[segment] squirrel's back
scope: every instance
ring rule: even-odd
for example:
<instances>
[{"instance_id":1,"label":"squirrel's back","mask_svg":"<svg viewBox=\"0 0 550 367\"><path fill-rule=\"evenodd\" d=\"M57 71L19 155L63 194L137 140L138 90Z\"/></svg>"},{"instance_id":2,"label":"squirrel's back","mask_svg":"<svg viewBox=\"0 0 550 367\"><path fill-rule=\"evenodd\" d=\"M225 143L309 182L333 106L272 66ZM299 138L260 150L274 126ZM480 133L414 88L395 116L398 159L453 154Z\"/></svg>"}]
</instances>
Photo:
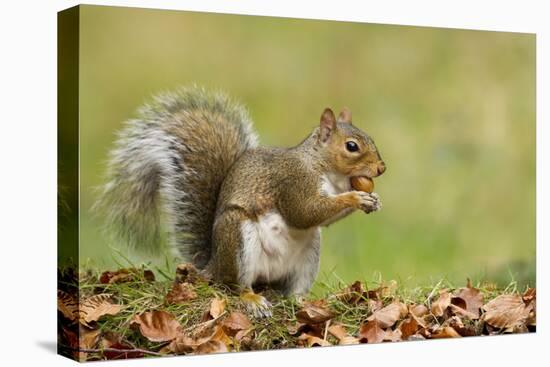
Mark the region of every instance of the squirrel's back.
<instances>
[{"instance_id":1,"label":"squirrel's back","mask_svg":"<svg viewBox=\"0 0 550 367\"><path fill-rule=\"evenodd\" d=\"M104 212L109 226L118 239L134 247L150 251L158 250L165 240L200 267L204 267L210 256L211 234L219 190L230 168L243 152L256 146L257 142L247 111L222 93L210 93L199 87L189 87L155 97L153 102L140 109L138 118L129 121L119 134L115 147L111 152L108 173L108 182L104 187L98 205Z\"/></svg>"}]
</instances>

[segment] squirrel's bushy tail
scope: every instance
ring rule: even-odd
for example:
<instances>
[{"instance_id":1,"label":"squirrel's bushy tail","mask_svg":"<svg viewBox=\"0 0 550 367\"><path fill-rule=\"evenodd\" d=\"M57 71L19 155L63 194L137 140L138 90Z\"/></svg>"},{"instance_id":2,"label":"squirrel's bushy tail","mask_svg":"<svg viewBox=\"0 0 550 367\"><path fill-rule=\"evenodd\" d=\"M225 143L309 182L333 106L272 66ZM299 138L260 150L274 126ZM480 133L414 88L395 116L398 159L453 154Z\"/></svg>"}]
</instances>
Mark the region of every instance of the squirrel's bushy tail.
<instances>
[{"instance_id":1,"label":"squirrel's bushy tail","mask_svg":"<svg viewBox=\"0 0 550 367\"><path fill-rule=\"evenodd\" d=\"M103 189L97 206L106 217L107 224L118 239L135 248L151 252L159 251L165 241L176 248L180 254L193 261L199 267L205 266L210 256L211 246L211 235L217 200L221 185L231 166L243 152L257 145L257 139L251 127L250 119L246 110L221 93L210 93L199 87L189 87L156 97L152 103L140 109L138 118L128 121L120 133L115 147L111 152L108 171L108 180Z\"/></svg>"}]
</instances>

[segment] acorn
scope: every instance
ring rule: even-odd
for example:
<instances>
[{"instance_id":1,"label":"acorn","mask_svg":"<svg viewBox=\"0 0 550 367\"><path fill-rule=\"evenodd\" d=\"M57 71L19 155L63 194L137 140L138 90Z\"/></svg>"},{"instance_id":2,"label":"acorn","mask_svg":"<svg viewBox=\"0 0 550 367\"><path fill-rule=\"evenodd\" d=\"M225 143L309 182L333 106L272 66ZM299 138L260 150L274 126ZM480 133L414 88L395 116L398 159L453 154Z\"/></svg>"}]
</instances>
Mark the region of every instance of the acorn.
<instances>
[{"instance_id":1,"label":"acorn","mask_svg":"<svg viewBox=\"0 0 550 367\"><path fill-rule=\"evenodd\" d=\"M374 183L372 179L368 177L364 176L355 176L357 177L352 177L350 180L351 185L354 190L361 191L369 193L372 193L374 190Z\"/></svg>"}]
</instances>

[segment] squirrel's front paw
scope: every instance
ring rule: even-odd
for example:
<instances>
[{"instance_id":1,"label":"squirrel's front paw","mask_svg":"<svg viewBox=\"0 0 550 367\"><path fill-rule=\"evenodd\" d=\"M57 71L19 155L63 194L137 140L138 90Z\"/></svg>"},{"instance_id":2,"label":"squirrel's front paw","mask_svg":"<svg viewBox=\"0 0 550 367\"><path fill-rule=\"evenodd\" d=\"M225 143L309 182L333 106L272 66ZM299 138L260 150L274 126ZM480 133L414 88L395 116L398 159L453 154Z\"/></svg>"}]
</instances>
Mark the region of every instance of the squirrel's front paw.
<instances>
[{"instance_id":1,"label":"squirrel's front paw","mask_svg":"<svg viewBox=\"0 0 550 367\"><path fill-rule=\"evenodd\" d=\"M378 194L374 193L370 193L359 191L355 191L358 201L358 208L362 210L367 214L381 209L382 205L380 200Z\"/></svg>"},{"instance_id":2,"label":"squirrel's front paw","mask_svg":"<svg viewBox=\"0 0 550 367\"><path fill-rule=\"evenodd\" d=\"M272 316L272 304L264 297L249 290L242 292L240 297L244 304L248 312L252 314L256 318L266 318Z\"/></svg>"}]
</instances>

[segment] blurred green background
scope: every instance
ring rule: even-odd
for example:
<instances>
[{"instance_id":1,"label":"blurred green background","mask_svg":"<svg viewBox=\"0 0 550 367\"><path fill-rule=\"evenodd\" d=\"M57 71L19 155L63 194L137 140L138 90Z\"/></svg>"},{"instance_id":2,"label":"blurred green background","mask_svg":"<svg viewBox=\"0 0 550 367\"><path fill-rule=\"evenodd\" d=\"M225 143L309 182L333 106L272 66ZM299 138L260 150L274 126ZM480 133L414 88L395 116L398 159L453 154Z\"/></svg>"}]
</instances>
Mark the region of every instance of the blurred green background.
<instances>
[{"instance_id":1,"label":"blurred green background","mask_svg":"<svg viewBox=\"0 0 550 367\"><path fill-rule=\"evenodd\" d=\"M376 182L376 190L383 200L384 210L368 216L358 212L323 231L320 282L336 274L345 281L381 277L417 285L445 277L462 285L467 277L492 280L504 284L514 279L535 284L535 35L523 34L368 24L108 7L82 6L80 28L80 176L81 266L116 267L112 247L118 248L133 261L163 262L164 258L144 258L108 241L100 232L100 221L89 212L103 177L108 152L123 121L134 117L136 109L156 93L192 83L225 91L248 107L263 145L295 146L316 126L323 108L348 106L353 112L355 124L372 135L389 169Z\"/></svg>"}]
</instances>

